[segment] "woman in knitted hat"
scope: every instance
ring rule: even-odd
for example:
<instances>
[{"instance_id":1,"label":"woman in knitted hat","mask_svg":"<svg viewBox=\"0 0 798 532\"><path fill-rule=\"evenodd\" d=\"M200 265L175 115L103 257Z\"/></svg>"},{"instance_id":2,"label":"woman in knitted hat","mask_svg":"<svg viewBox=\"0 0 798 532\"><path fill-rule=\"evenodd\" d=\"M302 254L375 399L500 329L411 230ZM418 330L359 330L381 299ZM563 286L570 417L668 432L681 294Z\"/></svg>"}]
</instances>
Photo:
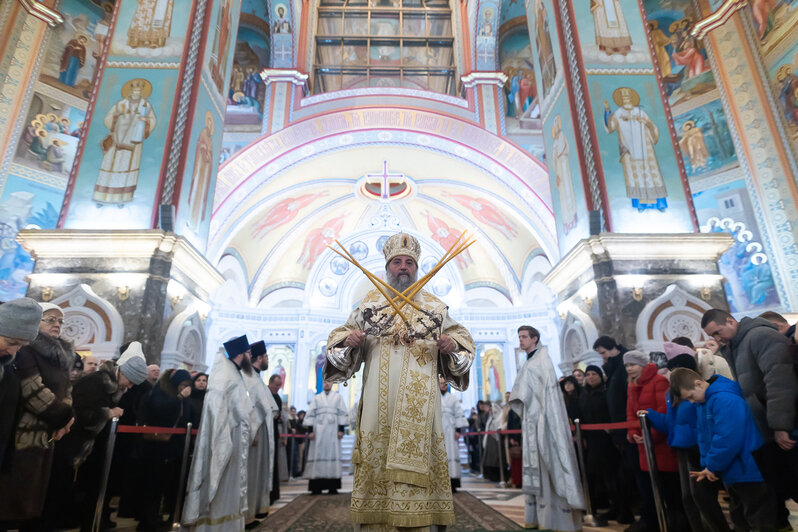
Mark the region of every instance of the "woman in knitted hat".
<instances>
[{"instance_id":1,"label":"woman in knitted hat","mask_svg":"<svg viewBox=\"0 0 798 532\"><path fill-rule=\"evenodd\" d=\"M43 312L37 337L27 346L21 348L17 354L15 363L16 373L21 383L21 396L14 440L15 454L10 470L4 472L0 478L0 521L12 521L23 522L36 519L41 515L48 486L55 442L67 433L73 422L71 387L69 375L75 356L72 343L60 338L64 314L59 306L48 303L40 303Z\"/></svg>"},{"instance_id":2,"label":"woman in knitted hat","mask_svg":"<svg viewBox=\"0 0 798 532\"><path fill-rule=\"evenodd\" d=\"M638 422L638 411L650 409L665 414L667 408L666 401L666 393L669 388L669 381L658 373L658 367L642 352L634 350L623 354L623 360L629 379L627 394L627 421ZM651 435L654 446L654 454L667 510L669 525L674 530L687 530L688 526L682 505L678 471L678 463L675 453L668 445L665 433L652 429ZM632 531L642 530L657 530L656 512L649 474L649 466L644 447L642 433L639 426L628 430L627 440L638 445L639 458L641 471L637 472L637 482L641 498L641 520L630 527Z\"/></svg>"}]
</instances>

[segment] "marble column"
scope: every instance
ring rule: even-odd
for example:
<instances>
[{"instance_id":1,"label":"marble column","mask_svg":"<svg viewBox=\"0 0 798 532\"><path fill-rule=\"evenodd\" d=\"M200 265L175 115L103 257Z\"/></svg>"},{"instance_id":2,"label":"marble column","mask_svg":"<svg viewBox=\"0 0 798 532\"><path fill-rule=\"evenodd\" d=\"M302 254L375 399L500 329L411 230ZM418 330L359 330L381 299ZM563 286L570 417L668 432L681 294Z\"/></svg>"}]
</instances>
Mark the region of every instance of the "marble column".
<instances>
[{"instance_id":1,"label":"marble column","mask_svg":"<svg viewBox=\"0 0 798 532\"><path fill-rule=\"evenodd\" d=\"M27 295L41 301L54 301L65 309L65 336L76 341L78 350L90 351L104 358L112 357L121 344L132 341L141 341L148 363L161 363L161 352L168 352L168 366L202 367L205 363L204 322L210 310L209 302L213 294L224 282L222 276L185 238L159 230L22 230L17 240L35 259L34 271L30 274Z\"/></svg>"},{"instance_id":2,"label":"marble column","mask_svg":"<svg viewBox=\"0 0 798 532\"><path fill-rule=\"evenodd\" d=\"M678 336L688 336L696 343L702 336L700 322L703 312L711 308L729 308L717 260L732 244L732 237L726 233L690 234L612 234L604 233L581 240L543 280L559 296L558 310L564 325L561 331L562 360L576 363L592 353L592 343L598 335L608 335L629 348L635 346L648 351L661 351L663 342Z\"/></svg>"}]
</instances>

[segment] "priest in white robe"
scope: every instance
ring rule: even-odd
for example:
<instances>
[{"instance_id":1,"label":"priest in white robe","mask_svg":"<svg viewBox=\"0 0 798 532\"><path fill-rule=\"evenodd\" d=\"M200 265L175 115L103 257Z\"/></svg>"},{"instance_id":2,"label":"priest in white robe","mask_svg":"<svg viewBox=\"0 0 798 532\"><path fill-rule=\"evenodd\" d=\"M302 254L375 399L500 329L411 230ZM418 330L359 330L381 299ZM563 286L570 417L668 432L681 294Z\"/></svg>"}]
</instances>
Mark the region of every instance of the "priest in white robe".
<instances>
[{"instance_id":1,"label":"priest in white robe","mask_svg":"<svg viewBox=\"0 0 798 532\"><path fill-rule=\"evenodd\" d=\"M362 400L352 461L355 466L354 482L350 508L355 530L392 530L398 527L429 527L433 530L455 523L453 504L444 438L438 377L439 373L458 390L467 389L475 345L467 330L449 317L446 304L422 289L413 298L421 311L406 305L403 310L410 326L395 316L385 298L375 289L367 294L350 316L345 325L334 330L328 339L327 358L323 371L324 379L333 382L345 382L364 365ZM420 245L414 237L401 233L388 238L383 247L386 263L386 281L397 290L403 291L413 284L417 275Z\"/></svg>"},{"instance_id":2,"label":"priest in white robe","mask_svg":"<svg viewBox=\"0 0 798 532\"><path fill-rule=\"evenodd\" d=\"M249 343L245 335L225 342L223 352L218 353L210 374L188 485L182 523L187 530L206 532L236 532L245 529L244 516L247 510L247 465L250 443L250 413L253 407L241 374L242 368L249 368Z\"/></svg>"},{"instance_id":3,"label":"priest in white robe","mask_svg":"<svg viewBox=\"0 0 798 532\"><path fill-rule=\"evenodd\" d=\"M569 531L581 530L585 504L572 437L564 402L555 372L546 347L538 345L540 334L534 327L523 326L518 329L520 346L527 354L527 359L519 372L510 396L510 407L522 418L523 488L525 495L525 527Z\"/></svg>"},{"instance_id":4,"label":"priest in white robe","mask_svg":"<svg viewBox=\"0 0 798 532\"><path fill-rule=\"evenodd\" d=\"M342 468L341 459L341 445L340 440L343 436L348 420L347 408L339 392L333 392L331 383L323 381L323 391L314 397L306 413L303 424L308 429L309 447L305 469L305 478L309 479L308 489L314 495L318 495L324 490L328 490L329 494L336 494L341 487Z\"/></svg>"},{"instance_id":5,"label":"priest in white robe","mask_svg":"<svg viewBox=\"0 0 798 532\"><path fill-rule=\"evenodd\" d=\"M449 391L449 384L441 377L439 381L441 396L442 417L443 425L445 446L448 460L449 474L453 494L461 485L461 478L462 474L460 460L460 453L459 442L460 434L456 429L461 428L468 427L468 422L465 417L460 399Z\"/></svg>"},{"instance_id":6,"label":"priest in white robe","mask_svg":"<svg viewBox=\"0 0 798 532\"><path fill-rule=\"evenodd\" d=\"M259 341L250 346L253 373L242 373L253 408L250 417L251 444L249 448L247 484L248 509L245 518L248 527L255 524L261 519L268 517L270 503L269 499L272 483L272 472L271 467L274 457L274 431L273 418L278 409L271 394L262 378L261 372L268 368L268 358L265 342Z\"/></svg>"}]
</instances>

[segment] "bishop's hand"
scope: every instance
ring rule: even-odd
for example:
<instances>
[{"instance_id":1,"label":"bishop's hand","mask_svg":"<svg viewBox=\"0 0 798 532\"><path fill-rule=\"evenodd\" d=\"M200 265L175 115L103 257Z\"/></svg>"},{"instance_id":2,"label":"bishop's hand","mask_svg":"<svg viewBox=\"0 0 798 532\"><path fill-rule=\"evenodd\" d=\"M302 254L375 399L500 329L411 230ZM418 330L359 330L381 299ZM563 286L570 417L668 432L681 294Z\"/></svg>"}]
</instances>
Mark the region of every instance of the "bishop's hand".
<instances>
[{"instance_id":1,"label":"bishop's hand","mask_svg":"<svg viewBox=\"0 0 798 532\"><path fill-rule=\"evenodd\" d=\"M352 330L346 338L344 342L345 346L350 348L357 349L361 346L365 338L365 332L361 330Z\"/></svg>"},{"instance_id":2,"label":"bishop's hand","mask_svg":"<svg viewBox=\"0 0 798 532\"><path fill-rule=\"evenodd\" d=\"M452 338L445 334L441 334L440 338L438 339L437 344L438 348L441 353L448 354L453 352L457 350L457 344Z\"/></svg>"}]
</instances>

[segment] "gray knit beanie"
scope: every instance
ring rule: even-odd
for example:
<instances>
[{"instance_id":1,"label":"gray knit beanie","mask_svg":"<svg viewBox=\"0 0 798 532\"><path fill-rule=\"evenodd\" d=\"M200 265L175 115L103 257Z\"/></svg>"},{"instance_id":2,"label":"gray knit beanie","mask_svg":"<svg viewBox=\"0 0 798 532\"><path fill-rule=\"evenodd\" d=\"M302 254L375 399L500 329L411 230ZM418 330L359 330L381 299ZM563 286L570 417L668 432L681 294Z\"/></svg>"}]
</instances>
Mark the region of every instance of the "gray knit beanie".
<instances>
[{"instance_id":1,"label":"gray knit beanie","mask_svg":"<svg viewBox=\"0 0 798 532\"><path fill-rule=\"evenodd\" d=\"M647 366L650 362L650 357L641 352L636 350L626 351L623 356L623 360L624 364L633 364L643 366Z\"/></svg>"},{"instance_id":2,"label":"gray knit beanie","mask_svg":"<svg viewBox=\"0 0 798 532\"><path fill-rule=\"evenodd\" d=\"M38 302L30 298L25 297L13 300L0 305L0 336L29 341L33 341L38 335L40 322L42 317L42 309Z\"/></svg>"},{"instance_id":3,"label":"gray knit beanie","mask_svg":"<svg viewBox=\"0 0 798 532\"><path fill-rule=\"evenodd\" d=\"M147 378L147 365L140 342L134 341L129 346L116 362L122 374L135 385L141 384Z\"/></svg>"}]
</instances>

